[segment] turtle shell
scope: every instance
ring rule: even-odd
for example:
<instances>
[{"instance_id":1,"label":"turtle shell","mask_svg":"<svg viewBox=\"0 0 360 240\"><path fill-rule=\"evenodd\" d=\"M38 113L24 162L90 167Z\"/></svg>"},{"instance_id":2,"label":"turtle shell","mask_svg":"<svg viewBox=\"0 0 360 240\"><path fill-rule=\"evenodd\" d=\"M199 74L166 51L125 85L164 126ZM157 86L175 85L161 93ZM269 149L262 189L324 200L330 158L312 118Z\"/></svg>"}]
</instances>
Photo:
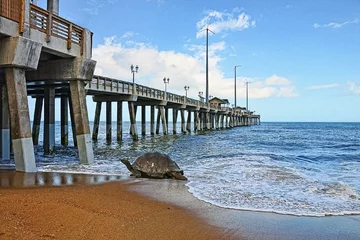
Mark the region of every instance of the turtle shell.
<instances>
[{"instance_id":1,"label":"turtle shell","mask_svg":"<svg viewBox=\"0 0 360 240\"><path fill-rule=\"evenodd\" d=\"M171 172L183 172L177 164L176 162L172 161L170 157L168 155L157 152L150 152L142 155L136 159L132 166L135 169L146 174L151 177L156 178L162 178L166 177L165 174Z\"/></svg>"}]
</instances>

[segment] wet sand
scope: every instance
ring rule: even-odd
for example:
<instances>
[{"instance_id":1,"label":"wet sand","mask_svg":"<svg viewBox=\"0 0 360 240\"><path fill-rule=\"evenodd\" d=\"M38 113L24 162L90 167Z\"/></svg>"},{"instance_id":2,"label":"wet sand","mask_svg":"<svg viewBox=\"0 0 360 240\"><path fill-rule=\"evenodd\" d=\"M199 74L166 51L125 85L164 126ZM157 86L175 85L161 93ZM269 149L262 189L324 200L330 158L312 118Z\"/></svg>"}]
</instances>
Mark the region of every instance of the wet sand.
<instances>
[{"instance_id":1,"label":"wet sand","mask_svg":"<svg viewBox=\"0 0 360 240\"><path fill-rule=\"evenodd\" d=\"M236 236L229 234L221 228L212 226L194 215L191 211L169 203L156 201L128 189L136 185L142 184L141 182L127 181L120 181L104 183L97 185L86 185L79 183L71 186L49 187L55 182L50 180L50 184L40 187L29 184L37 182L31 176L35 174L17 174L21 177L12 177L11 184L5 187L5 173L1 173L2 177L2 189L0 186L0 239L241 239Z\"/></svg>"},{"instance_id":2,"label":"wet sand","mask_svg":"<svg viewBox=\"0 0 360 240\"><path fill-rule=\"evenodd\" d=\"M189 193L184 181L137 179L115 176L100 176L80 174L52 173L42 173L28 174L0 171L0 239L177 239L254 239L258 240L317 239L322 240L333 239L356 240L360 239L360 216L307 217L303 217L220 208L197 199Z\"/></svg>"}]
</instances>

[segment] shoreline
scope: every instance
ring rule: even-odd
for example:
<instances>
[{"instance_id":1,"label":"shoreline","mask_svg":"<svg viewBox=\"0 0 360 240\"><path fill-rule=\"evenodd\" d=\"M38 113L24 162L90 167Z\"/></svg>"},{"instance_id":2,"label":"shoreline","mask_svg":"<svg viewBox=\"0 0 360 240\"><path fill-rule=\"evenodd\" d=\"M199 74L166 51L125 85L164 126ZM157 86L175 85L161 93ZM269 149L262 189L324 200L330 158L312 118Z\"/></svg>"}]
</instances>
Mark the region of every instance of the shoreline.
<instances>
[{"instance_id":1,"label":"shoreline","mask_svg":"<svg viewBox=\"0 0 360 240\"><path fill-rule=\"evenodd\" d=\"M140 179L118 176L79 174L52 172L41 172L29 174L0 170L0 222L1 226L6 226L6 220L3 213L7 211L7 202L31 201L35 209L42 206L35 201L43 202L40 195L55 196L68 203L73 202L80 196L85 202L78 201L75 205L75 210L82 210L90 214L91 219L99 217L99 209L104 208L121 218L122 214L128 215L139 209L128 207L130 200L118 208L112 210L111 205L129 198L133 201L140 201L148 207L142 208L137 212L148 220L147 228L163 228L164 220L170 229L184 229L184 221L191 224L185 228L197 229L191 231L192 235L188 239L256 239L260 240L283 239L350 239L360 239L360 230L358 226L360 222L360 215L333 216L315 217L288 215L266 212L239 210L219 207L198 199L189 192L185 182L165 179L158 180L148 179ZM35 213L20 215L28 212L29 203L27 206L12 206L13 216L21 215L23 219L27 219ZM168 213L162 210L161 215L165 218L156 220L153 213L155 204L161 209L165 208L172 211ZM69 208L69 204L61 205L57 199L47 203ZM134 236L141 237L132 232L126 238L122 235L121 239L138 239ZM99 204L95 207L90 203L94 195ZM170 239L186 239L174 233ZM5 236L2 229L0 233L0 239L13 239ZM17 197L4 200L4 196L9 197L9 193ZM34 201L31 193L40 194ZM170 233L161 232L160 239ZM52 209L47 209L45 216L50 215ZM177 218L179 214L186 214L180 218L185 220L181 221ZM60 240L67 232L63 232L61 236L55 235ZM73 197L66 198L63 193L67 193ZM67 211L70 216L76 213ZM4 184L8 182L9 186L4 188ZM74 235L70 235L70 239L74 239ZM105 226L106 231L112 231ZM149 218L154 218L152 223ZM114 224L113 219L109 221ZM158 234L153 236L159 238ZM79 192L79 196L74 192ZM103 201L105 205L100 204Z\"/></svg>"}]
</instances>

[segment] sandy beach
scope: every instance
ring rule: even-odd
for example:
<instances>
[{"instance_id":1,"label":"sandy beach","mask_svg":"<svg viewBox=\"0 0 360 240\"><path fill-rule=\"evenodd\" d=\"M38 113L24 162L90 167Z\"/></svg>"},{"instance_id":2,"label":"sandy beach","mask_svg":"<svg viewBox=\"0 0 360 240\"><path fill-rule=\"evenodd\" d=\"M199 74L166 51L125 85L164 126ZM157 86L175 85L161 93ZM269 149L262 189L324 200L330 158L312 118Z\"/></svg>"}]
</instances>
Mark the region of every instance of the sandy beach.
<instances>
[{"instance_id":1,"label":"sandy beach","mask_svg":"<svg viewBox=\"0 0 360 240\"><path fill-rule=\"evenodd\" d=\"M306 240L310 239L323 240L339 239L344 240L360 240L360 215L317 217L311 217L284 215L265 212L243 211L218 207L199 200L192 195L183 181L167 180L136 179L127 177L61 173L22 173L10 171L0 171L0 239L145 239L239 239L272 240Z\"/></svg>"},{"instance_id":2,"label":"sandy beach","mask_svg":"<svg viewBox=\"0 0 360 240\"><path fill-rule=\"evenodd\" d=\"M88 186L84 185L58 187L8 188L0 188L0 239L241 239L230 234L218 227L211 226L188 210L171 204L153 200L127 189L139 183L119 182L111 182L106 184Z\"/></svg>"}]
</instances>

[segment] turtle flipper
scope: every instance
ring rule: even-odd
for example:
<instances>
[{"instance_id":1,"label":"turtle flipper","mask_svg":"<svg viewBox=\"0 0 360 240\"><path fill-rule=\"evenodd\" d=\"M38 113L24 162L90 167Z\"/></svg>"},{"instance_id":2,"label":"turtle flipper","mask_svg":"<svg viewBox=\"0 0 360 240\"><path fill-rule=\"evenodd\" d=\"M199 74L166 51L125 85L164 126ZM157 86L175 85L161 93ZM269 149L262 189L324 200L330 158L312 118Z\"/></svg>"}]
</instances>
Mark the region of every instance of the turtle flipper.
<instances>
[{"instance_id":1,"label":"turtle flipper","mask_svg":"<svg viewBox=\"0 0 360 240\"><path fill-rule=\"evenodd\" d=\"M178 180L182 180L187 181L188 179L179 172L169 172L168 175L171 178Z\"/></svg>"}]
</instances>

